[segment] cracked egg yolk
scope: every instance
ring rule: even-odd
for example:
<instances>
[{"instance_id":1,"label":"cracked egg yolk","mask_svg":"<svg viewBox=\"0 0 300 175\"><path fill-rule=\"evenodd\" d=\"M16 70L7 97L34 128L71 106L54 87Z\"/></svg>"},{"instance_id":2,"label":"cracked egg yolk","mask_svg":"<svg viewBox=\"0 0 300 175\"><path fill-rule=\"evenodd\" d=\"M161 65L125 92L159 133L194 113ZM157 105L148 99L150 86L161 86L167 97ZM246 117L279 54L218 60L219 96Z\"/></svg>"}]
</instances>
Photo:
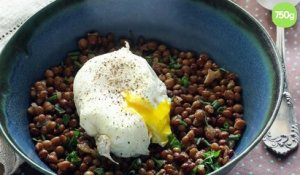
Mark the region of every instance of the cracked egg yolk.
<instances>
[{"instance_id":1,"label":"cracked egg yolk","mask_svg":"<svg viewBox=\"0 0 300 175\"><path fill-rule=\"evenodd\" d=\"M128 110L132 113L137 114L143 119L148 129L148 131L152 139L152 143L156 143L162 145L160 146L164 146L168 141L168 137L171 133L170 123L170 119L169 115L171 106L169 99L164 99L159 102L156 106L153 106L149 100L135 94L126 92L127 93L123 93L123 96L127 105L126 108Z\"/></svg>"}]
</instances>

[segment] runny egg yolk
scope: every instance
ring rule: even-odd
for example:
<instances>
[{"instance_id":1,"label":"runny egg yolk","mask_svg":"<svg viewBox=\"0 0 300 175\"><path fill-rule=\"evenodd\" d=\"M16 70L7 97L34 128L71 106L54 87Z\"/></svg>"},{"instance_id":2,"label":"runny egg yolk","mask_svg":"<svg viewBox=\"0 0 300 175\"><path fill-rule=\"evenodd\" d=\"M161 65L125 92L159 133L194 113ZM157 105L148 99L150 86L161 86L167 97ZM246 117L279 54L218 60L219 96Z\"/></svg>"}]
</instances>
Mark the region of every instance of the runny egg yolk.
<instances>
[{"instance_id":1,"label":"runny egg yolk","mask_svg":"<svg viewBox=\"0 0 300 175\"><path fill-rule=\"evenodd\" d=\"M126 109L135 114L137 114L142 117L147 127L151 137L152 137L152 143L157 143L163 146L168 142L168 137L171 133L170 123L170 119L169 115L171 106L170 101L167 99L162 100L155 108L150 102L150 101L140 96L133 94L134 93L124 92L123 96L127 105Z\"/></svg>"}]
</instances>

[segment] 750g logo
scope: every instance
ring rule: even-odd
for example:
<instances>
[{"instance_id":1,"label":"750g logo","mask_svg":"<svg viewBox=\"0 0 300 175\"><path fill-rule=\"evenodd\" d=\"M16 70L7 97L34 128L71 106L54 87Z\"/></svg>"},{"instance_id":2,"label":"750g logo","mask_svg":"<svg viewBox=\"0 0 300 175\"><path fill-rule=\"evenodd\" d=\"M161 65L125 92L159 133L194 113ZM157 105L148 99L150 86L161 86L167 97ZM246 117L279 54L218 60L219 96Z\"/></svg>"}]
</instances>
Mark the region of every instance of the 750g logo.
<instances>
[{"instance_id":1,"label":"750g logo","mask_svg":"<svg viewBox=\"0 0 300 175\"><path fill-rule=\"evenodd\" d=\"M285 2L283 2L278 4L273 8L272 13L272 20L275 25L281 27L289 27L293 26L296 23L297 19L297 11L295 7L291 3Z\"/></svg>"}]
</instances>

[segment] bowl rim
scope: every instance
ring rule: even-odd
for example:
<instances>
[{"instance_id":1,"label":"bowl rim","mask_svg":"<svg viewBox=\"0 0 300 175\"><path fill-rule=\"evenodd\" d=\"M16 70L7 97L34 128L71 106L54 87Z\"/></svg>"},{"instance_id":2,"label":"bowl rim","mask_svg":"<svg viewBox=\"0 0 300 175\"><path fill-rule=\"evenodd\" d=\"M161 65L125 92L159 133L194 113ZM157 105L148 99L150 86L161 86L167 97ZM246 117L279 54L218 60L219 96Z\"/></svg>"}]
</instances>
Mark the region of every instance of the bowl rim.
<instances>
[{"instance_id":1,"label":"bowl rim","mask_svg":"<svg viewBox=\"0 0 300 175\"><path fill-rule=\"evenodd\" d=\"M237 13L241 15L251 21L257 28L269 43L271 48L270 49L273 53L275 57L274 60L278 70L279 76L278 83L279 81L279 88L278 86L279 91L278 96L273 99L277 99L276 103L274 106L274 110L271 112L272 114L266 124L264 129L261 132L248 147L244 150L237 156L233 158L233 159L229 161L234 163L230 164L226 164L208 175L219 174L224 169L229 168L233 165L235 166L237 162L245 156L260 142L263 137L267 132L275 119L277 113L279 109L282 98L284 78L282 63L279 58L279 55L277 49L273 40L267 31L260 22L247 11L241 7L236 3L232 1L224 1L212 0L212 3L222 3L225 9L227 8L233 11L233 13ZM42 173L50 175L56 174L40 166L35 162L33 161L18 148L18 146L13 143L13 141L5 130L2 123L0 121L0 129L1 133L9 144L14 150L17 153L31 166ZM46 15L46 12L50 12L58 6L62 2L58 1L54 1L44 7L28 19L17 31L9 40L3 49L0 54L1 56L4 49L5 51L6 46L14 40L15 36L25 29L40 16ZM72 6L72 3L68 2L68 6ZM192 1L201 1L199 0L189 0Z\"/></svg>"},{"instance_id":2,"label":"bowl rim","mask_svg":"<svg viewBox=\"0 0 300 175\"><path fill-rule=\"evenodd\" d=\"M282 100L282 96L284 87L284 79L283 66L281 61L280 60L280 56L277 48L272 38L268 32L262 24L256 18L243 8L239 5L233 1L229 0L228 3L234 5L237 11L238 10L245 15L257 25L257 26L265 36L271 44L272 50L274 52L275 56L274 61L276 61L276 65L278 66L279 80L279 92L278 94L276 103L272 112L272 114L265 126L265 127L249 146L236 157L232 160L231 161L237 162L247 155L262 139L265 136L272 125L274 121L279 110L280 105ZM217 174L224 168L228 167L229 165L230 164L225 164L225 165L213 172L208 175L212 175Z\"/></svg>"}]
</instances>

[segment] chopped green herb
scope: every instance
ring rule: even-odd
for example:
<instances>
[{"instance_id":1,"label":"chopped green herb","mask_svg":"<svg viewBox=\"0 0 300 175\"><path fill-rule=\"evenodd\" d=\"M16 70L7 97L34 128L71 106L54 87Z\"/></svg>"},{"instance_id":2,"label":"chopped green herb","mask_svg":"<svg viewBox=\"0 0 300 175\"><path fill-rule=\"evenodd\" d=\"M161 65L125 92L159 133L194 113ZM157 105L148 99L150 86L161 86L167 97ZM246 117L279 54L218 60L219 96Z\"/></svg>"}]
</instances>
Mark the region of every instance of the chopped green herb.
<instances>
[{"instance_id":1,"label":"chopped green herb","mask_svg":"<svg viewBox=\"0 0 300 175\"><path fill-rule=\"evenodd\" d=\"M174 99L177 97L173 96L171 98L171 102L174 102Z\"/></svg>"},{"instance_id":2,"label":"chopped green herb","mask_svg":"<svg viewBox=\"0 0 300 175\"><path fill-rule=\"evenodd\" d=\"M228 73L229 71L223 68L219 68L219 70L223 73Z\"/></svg>"},{"instance_id":3,"label":"chopped green herb","mask_svg":"<svg viewBox=\"0 0 300 175\"><path fill-rule=\"evenodd\" d=\"M218 158L220 156L221 150L216 151L212 150L211 151L207 151L204 153L204 157L205 159L214 158Z\"/></svg>"},{"instance_id":4,"label":"chopped green herb","mask_svg":"<svg viewBox=\"0 0 300 175\"><path fill-rule=\"evenodd\" d=\"M43 141L47 139L46 138L44 134L43 135L42 133L41 138Z\"/></svg>"},{"instance_id":5,"label":"chopped green herb","mask_svg":"<svg viewBox=\"0 0 300 175\"><path fill-rule=\"evenodd\" d=\"M38 142L41 140L37 138L32 138L33 141Z\"/></svg>"},{"instance_id":6,"label":"chopped green herb","mask_svg":"<svg viewBox=\"0 0 300 175\"><path fill-rule=\"evenodd\" d=\"M145 57L145 58L149 65L152 65L153 63L153 57L150 55L146 56Z\"/></svg>"},{"instance_id":7,"label":"chopped green herb","mask_svg":"<svg viewBox=\"0 0 300 175\"><path fill-rule=\"evenodd\" d=\"M74 136L77 138L81 137L80 136L80 131L79 130L75 130L74 132Z\"/></svg>"},{"instance_id":8,"label":"chopped green herb","mask_svg":"<svg viewBox=\"0 0 300 175\"><path fill-rule=\"evenodd\" d=\"M87 48L86 53L91 54L95 54L96 55L95 51L88 49Z\"/></svg>"},{"instance_id":9,"label":"chopped green herb","mask_svg":"<svg viewBox=\"0 0 300 175\"><path fill-rule=\"evenodd\" d=\"M188 175L196 175L197 174L198 166L200 165L197 165L197 167L196 165Z\"/></svg>"},{"instance_id":10,"label":"chopped green herb","mask_svg":"<svg viewBox=\"0 0 300 175\"><path fill-rule=\"evenodd\" d=\"M55 94L48 98L47 101L52 102L50 103L54 103L58 98L58 96L55 92Z\"/></svg>"},{"instance_id":11,"label":"chopped green herb","mask_svg":"<svg viewBox=\"0 0 300 175\"><path fill-rule=\"evenodd\" d=\"M75 165L79 165L81 162L80 158L78 157L80 156L78 156L76 151L73 151L67 155L66 160L67 160L74 164Z\"/></svg>"},{"instance_id":12,"label":"chopped green herb","mask_svg":"<svg viewBox=\"0 0 300 175\"><path fill-rule=\"evenodd\" d=\"M220 164L217 162L217 158L220 156L221 150L216 151L212 150L208 151L204 153L204 158L205 158L203 162L202 163L204 166L207 173L211 172L219 168L220 168Z\"/></svg>"},{"instance_id":13,"label":"chopped green herb","mask_svg":"<svg viewBox=\"0 0 300 175\"><path fill-rule=\"evenodd\" d=\"M228 122L226 122L224 123L222 128L219 129L222 131L228 131L230 126Z\"/></svg>"},{"instance_id":14,"label":"chopped green herb","mask_svg":"<svg viewBox=\"0 0 300 175\"><path fill-rule=\"evenodd\" d=\"M67 142L67 147L72 150L76 149L78 141L77 143L77 140L80 136L80 132L77 130L76 129L73 133L73 136L69 139L68 137Z\"/></svg>"},{"instance_id":15,"label":"chopped green herb","mask_svg":"<svg viewBox=\"0 0 300 175\"><path fill-rule=\"evenodd\" d=\"M89 53L88 56L89 59L93 58L94 56L95 58L95 54L91 53Z\"/></svg>"},{"instance_id":16,"label":"chopped green herb","mask_svg":"<svg viewBox=\"0 0 300 175\"><path fill-rule=\"evenodd\" d=\"M161 160L153 158L151 159L154 161L156 168L156 169L160 169L166 162L165 160Z\"/></svg>"},{"instance_id":17,"label":"chopped green herb","mask_svg":"<svg viewBox=\"0 0 300 175\"><path fill-rule=\"evenodd\" d=\"M202 142L205 143L206 146L210 146L210 144L206 139L202 138Z\"/></svg>"},{"instance_id":18,"label":"chopped green herb","mask_svg":"<svg viewBox=\"0 0 300 175\"><path fill-rule=\"evenodd\" d=\"M211 103L203 100L204 99L199 99L200 103L204 105L211 105Z\"/></svg>"},{"instance_id":19,"label":"chopped green herb","mask_svg":"<svg viewBox=\"0 0 300 175\"><path fill-rule=\"evenodd\" d=\"M196 145L199 145L201 143L202 139L201 137L199 138L195 138Z\"/></svg>"},{"instance_id":20,"label":"chopped green herb","mask_svg":"<svg viewBox=\"0 0 300 175\"><path fill-rule=\"evenodd\" d=\"M210 144L205 138L201 137L200 138L196 138L195 142L196 140L196 145L201 145L199 144L203 143L207 146L210 147Z\"/></svg>"},{"instance_id":21,"label":"chopped green herb","mask_svg":"<svg viewBox=\"0 0 300 175\"><path fill-rule=\"evenodd\" d=\"M181 64L177 63L175 64L170 64L169 67L172 68L177 69L181 68Z\"/></svg>"},{"instance_id":22,"label":"chopped green herb","mask_svg":"<svg viewBox=\"0 0 300 175\"><path fill-rule=\"evenodd\" d=\"M204 119L206 127L210 127L213 128L211 127L213 126L209 125L208 121L208 118L206 114L207 113L203 113L205 114L205 118Z\"/></svg>"},{"instance_id":23,"label":"chopped green herb","mask_svg":"<svg viewBox=\"0 0 300 175\"><path fill-rule=\"evenodd\" d=\"M80 69L82 66L82 64L80 62L76 61L74 61L74 65L78 68Z\"/></svg>"},{"instance_id":24,"label":"chopped green herb","mask_svg":"<svg viewBox=\"0 0 300 175\"><path fill-rule=\"evenodd\" d=\"M177 63L177 59L176 56L170 56L169 59L170 59L170 63Z\"/></svg>"},{"instance_id":25,"label":"chopped green herb","mask_svg":"<svg viewBox=\"0 0 300 175\"><path fill-rule=\"evenodd\" d=\"M72 77L65 77L64 80L65 83L70 84L72 81L73 80L75 79Z\"/></svg>"},{"instance_id":26,"label":"chopped green herb","mask_svg":"<svg viewBox=\"0 0 300 175\"><path fill-rule=\"evenodd\" d=\"M170 134L168 137L168 142L167 147L169 147L173 149L174 148L181 148L182 145L181 145L180 141L176 138L174 134Z\"/></svg>"},{"instance_id":27,"label":"chopped green herb","mask_svg":"<svg viewBox=\"0 0 300 175\"><path fill-rule=\"evenodd\" d=\"M214 162L210 164L207 164L207 168L205 169L208 169L207 172L212 172L220 168L221 166L218 162Z\"/></svg>"},{"instance_id":28,"label":"chopped green herb","mask_svg":"<svg viewBox=\"0 0 300 175\"><path fill-rule=\"evenodd\" d=\"M221 105L221 104L218 100L214 100L211 105L213 106L214 110L217 110Z\"/></svg>"},{"instance_id":29,"label":"chopped green herb","mask_svg":"<svg viewBox=\"0 0 300 175\"><path fill-rule=\"evenodd\" d=\"M189 85L189 80L187 76L183 76L180 80L180 84L184 86L184 87L188 87Z\"/></svg>"},{"instance_id":30,"label":"chopped green herb","mask_svg":"<svg viewBox=\"0 0 300 175\"><path fill-rule=\"evenodd\" d=\"M169 57L170 61L169 66L170 69L179 69L181 66L182 65L177 62L177 58L175 57Z\"/></svg>"},{"instance_id":31,"label":"chopped green herb","mask_svg":"<svg viewBox=\"0 0 300 175\"><path fill-rule=\"evenodd\" d=\"M80 52L78 51L74 51L76 52L70 52L69 51L68 56L79 56L80 54Z\"/></svg>"},{"instance_id":32,"label":"chopped green herb","mask_svg":"<svg viewBox=\"0 0 300 175\"><path fill-rule=\"evenodd\" d=\"M104 173L105 173L103 168L97 168L93 171L98 175L104 175Z\"/></svg>"},{"instance_id":33,"label":"chopped green herb","mask_svg":"<svg viewBox=\"0 0 300 175\"><path fill-rule=\"evenodd\" d=\"M239 134L235 134L237 135L230 134L228 138L228 140L232 140L237 141L240 139L241 135Z\"/></svg>"},{"instance_id":34,"label":"chopped green herb","mask_svg":"<svg viewBox=\"0 0 300 175\"><path fill-rule=\"evenodd\" d=\"M69 54L68 52L68 57L72 59L73 61L77 61L79 59L80 53L81 52L70 52Z\"/></svg>"},{"instance_id":35,"label":"chopped green herb","mask_svg":"<svg viewBox=\"0 0 300 175\"><path fill-rule=\"evenodd\" d=\"M180 119L179 122L179 124L184 126L187 127L188 126L186 122L184 120Z\"/></svg>"},{"instance_id":36,"label":"chopped green herb","mask_svg":"<svg viewBox=\"0 0 300 175\"><path fill-rule=\"evenodd\" d=\"M223 106L219 107L216 111L217 113L221 113L227 108L225 106Z\"/></svg>"},{"instance_id":37,"label":"chopped green herb","mask_svg":"<svg viewBox=\"0 0 300 175\"><path fill-rule=\"evenodd\" d=\"M139 158L135 158L137 159L133 160L129 168L130 171L133 170L140 168L140 167L142 164L142 160ZM130 173L129 171L127 174Z\"/></svg>"},{"instance_id":38,"label":"chopped green herb","mask_svg":"<svg viewBox=\"0 0 300 175\"><path fill-rule=\"evenodd\" d=\"M228 147L232 149L235 147L236 141L232 140L228 140Z\"/></svg>"},{"instance_id":39,"label":"chopped green herb","mask_svg":"<svg viewBox=\"0 0 300 175\"><path fill-rule=\"evenodd\" d=\"M62 116L64 117L62 118L64 125L68 125L68 124L70 120L70 115L66 114Z\"/></svg>"},{"instance_id":40,"label":"chopped green herb","mask_svg":"<svg viewBox=\"0 0 300 175\"><path fill-rule=\"evenodd\" d=\"M71 60L76 61L79 59L79 56L70 56Z\"/></svg>"},{"instance_id":41,"label":"chopped green herb","mask_svg":"<svg viewBox=\"0 0 300 175\"><path fill-rule=\"evenodd\" d=\"M170 64L174 64L178 62L176 60L177 58L173 56L174 57L170 56L169 58L170 62Z\"/></svg>"},{"instance_id":42,"label":"chopped green herb","mask_svg":"<svg viewBox=\"0 0 300 175\"><path fill-rule=\"evenodd\" d=\"M55 108L56 111L60 114L66 113L64 112L66 111L62 108L61 108L59 104L55 104L54 108Z\"/></svg>"},{"instance_id":43,"label":"chopped green herb","mask_svg":"<svg viewBox=\"0 0 300 175\"><path fill-rule=\"evenodd\" d=\"M135 170L132 170L127 173L125 174L128 175L136 175L136 174Z\"/></svg>"},{"instance_id":44,"label":"chopped green herb","mask_svg":"<svg viewBox=\"0 0 300 175\"><path fill-rule=\"evenodd\" d=\"M204 165L200 164L201 165L196 165L189 174L190 175L196 175L199 168L200 169L204 169Z\"/></svg>"}]
</instances>

